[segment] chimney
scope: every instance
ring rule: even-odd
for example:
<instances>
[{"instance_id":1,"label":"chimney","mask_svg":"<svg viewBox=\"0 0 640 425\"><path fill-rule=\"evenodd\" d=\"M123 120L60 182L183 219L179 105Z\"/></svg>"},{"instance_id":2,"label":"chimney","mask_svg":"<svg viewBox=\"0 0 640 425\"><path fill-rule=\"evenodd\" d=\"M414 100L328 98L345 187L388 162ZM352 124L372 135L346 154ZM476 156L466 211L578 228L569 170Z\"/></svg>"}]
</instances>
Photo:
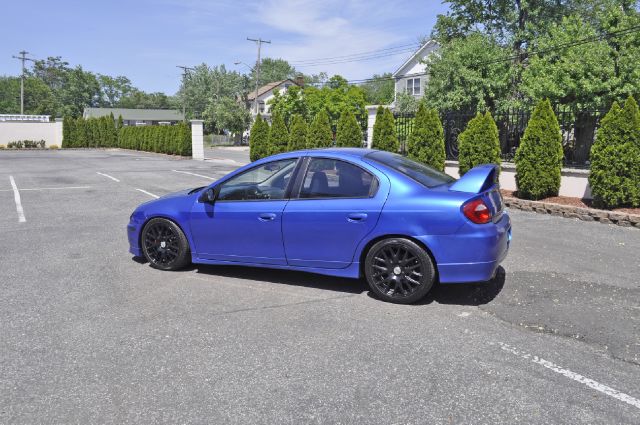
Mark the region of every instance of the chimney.
<instances>
[{"instance_id":1,"label":"chimney","mask_svg":"<svg viewBox=\"0 0 640 425\"><path fill-rule=\"evenodd\" d=\"M296 75L295 80L296 84L300 86L300 87L304 87L304 75L300 73Z\"/></svg>"}]
</instances>

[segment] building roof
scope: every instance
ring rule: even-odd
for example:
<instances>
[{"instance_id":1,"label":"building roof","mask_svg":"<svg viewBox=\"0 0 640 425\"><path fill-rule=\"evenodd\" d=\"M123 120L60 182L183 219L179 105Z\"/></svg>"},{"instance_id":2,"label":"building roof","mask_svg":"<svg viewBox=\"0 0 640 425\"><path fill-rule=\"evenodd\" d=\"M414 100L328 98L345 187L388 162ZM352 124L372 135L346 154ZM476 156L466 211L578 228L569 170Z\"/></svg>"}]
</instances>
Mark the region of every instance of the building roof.
<instances>
[{"instance_id":1,"label":"building roof","mask_svg":"<svg viewBox=\"0 0 640 425\"><path fill-rule=\"evenodd\" d=\"M277 88L285 83L290 82L291 84L298 85L294 80L290 79L284 79L286 80L277 81L269 83L263 86L258 89L258 97L259 97L273 89ZM255 99L256 92L254 91L249 92L247 96L247 100L251 101Z\"/></svg>"},{"instance_id":2,"label":"building roof","mask_svg":"<svg viewBox=\"0 0 640 425\"><path fill-rule=\"evenodd\" d=\"M437 48L437 44L434 40L430 40L425 43L405 61L391 76L396 77L400 75L405 75L401 71L409 64L415 59L421 57L425 51L429 48Z\"/></svg>"},{"instance_id":3,"label":"building roof","mask_svg":"<svg viewBox=\"0 0 640 425\"><path fill-rule=\"evenodd\" d=\"M139 109L117 108L97 108L89 107L84 110L83 118L93 118L97 117L108 116L112 113L115 118L122 116L123 120L140 121L184 121L184 115L179 111L167 109Z\"/></svg>"}]
</instances>

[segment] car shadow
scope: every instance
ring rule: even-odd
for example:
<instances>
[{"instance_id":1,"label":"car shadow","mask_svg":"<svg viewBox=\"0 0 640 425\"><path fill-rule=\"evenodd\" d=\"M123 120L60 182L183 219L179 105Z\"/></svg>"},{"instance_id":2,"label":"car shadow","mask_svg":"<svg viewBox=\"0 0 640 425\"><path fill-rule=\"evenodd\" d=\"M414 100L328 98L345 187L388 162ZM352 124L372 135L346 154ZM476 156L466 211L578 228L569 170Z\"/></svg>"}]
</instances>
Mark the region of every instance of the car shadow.
<instances>
[{"instance_id":1,"label":"car shadow","mask_svg":"<svg viewBox=\"0 0 640 425\"><path fill-rule=\"evenodd\" d=\"M473 306L477 306L487 304L494 300L502 290L504 286L506 278L506 270L501 266L499 266L493 279L486 282L451 284L436 284L425 298L414 305L425 305L434 302L445 304Z\"/></svg>"},{"instance_id":2,"label":"car shadow","mask_svg":"<svg viewBox=\"0 0 640 425\"><path fill-rule=\"evenodd\" d=\"M367 292L370 297L376 298L374 294L370 291L365 279L354 279L335 277L297 271L236 266L193 265L186 269L208 275L268 282L300 287L306 287L338 292L357 294ZM427 305L433 302L445 304L476 306L489 303L500 293L505 283L506 275L504 268L500 265L494 278L487 282L464 284L436 284L425 298L414 305Z\"/></svg>"},{"instance_id":3,"label":"car shadow","mask_svg":"<svg viewBox=\"0 0 640 425\"><path fill-rule=\"evenodd\" d=\"M366 282L362 279L352 279L322 275L311 273L296 271L240 266L205 265L200 264L192 265L190 269L203 274L234 278L283 284L292 286L313 288L332 291L355 294L359 294L369 290Z\"/></svg>"}]
</instances>

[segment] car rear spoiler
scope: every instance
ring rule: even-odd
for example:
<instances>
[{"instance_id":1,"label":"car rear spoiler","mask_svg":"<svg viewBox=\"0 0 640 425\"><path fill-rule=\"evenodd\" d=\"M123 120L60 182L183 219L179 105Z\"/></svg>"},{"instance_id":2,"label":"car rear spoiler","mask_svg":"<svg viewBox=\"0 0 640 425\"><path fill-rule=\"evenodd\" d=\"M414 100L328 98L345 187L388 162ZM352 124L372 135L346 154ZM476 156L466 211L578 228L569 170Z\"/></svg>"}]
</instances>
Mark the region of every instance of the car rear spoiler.
<instances>
[{"instance_id":1,"label":"car rear spoiler","mask_svg":"<svg viewBox=\"0 0 640 425\"><path fill-rule=\"evenodd\" d=\"M495 164L485 164L474 167L466 173L457 181L450 186L449 190L453 191L473 193L482 193L498 183L499 166Z\"/></svg>"}]
</instances>

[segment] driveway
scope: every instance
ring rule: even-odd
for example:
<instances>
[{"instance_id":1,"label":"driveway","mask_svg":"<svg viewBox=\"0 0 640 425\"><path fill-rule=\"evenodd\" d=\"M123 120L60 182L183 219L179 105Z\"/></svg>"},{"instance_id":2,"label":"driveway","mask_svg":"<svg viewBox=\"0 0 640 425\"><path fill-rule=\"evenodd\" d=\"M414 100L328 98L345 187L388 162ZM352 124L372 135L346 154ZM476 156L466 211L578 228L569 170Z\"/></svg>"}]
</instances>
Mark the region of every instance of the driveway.
<instances>
[{"instance_id":1,"label":"driveway","mask_svg":"<svg viewBox=\"0 0 640 425\"><path fill-rule=\"evenodd\" d=\"M296 272L228 267L194 266L180 272L160 272L128 254L125 226L136 205L179 189L204 185L236 168L243 158L219 155L201 162L159 155L117 150L0 151L0 327L0 423L389 423L604 423L631 424L640 422L640 231L512 210L514 237L511 252L495 280L482 285L439 285L421 305L405 306L382 303L371 296L364 282Z\"/></svg>"}]
</instances>

